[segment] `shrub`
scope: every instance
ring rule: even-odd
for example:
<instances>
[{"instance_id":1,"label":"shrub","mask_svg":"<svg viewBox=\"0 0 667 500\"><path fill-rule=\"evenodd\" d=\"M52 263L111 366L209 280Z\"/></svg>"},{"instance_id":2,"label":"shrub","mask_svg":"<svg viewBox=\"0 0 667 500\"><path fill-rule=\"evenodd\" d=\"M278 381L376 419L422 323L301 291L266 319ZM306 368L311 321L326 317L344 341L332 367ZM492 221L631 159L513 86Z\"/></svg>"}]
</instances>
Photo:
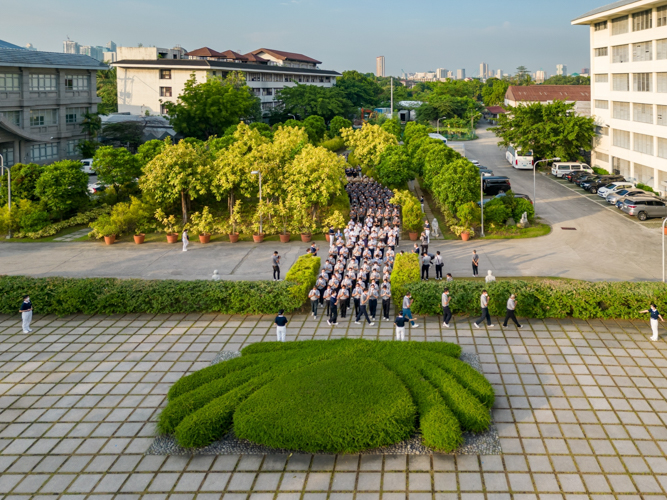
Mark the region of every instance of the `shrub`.
<instances>
[{"instance_id":1,"label":"shrub","mask_svg":"<svg viewBox=\"0 0 667 500\"><path fill-rule=\"evenodd\" d=\"M412 162L406 151L405 146L393 145L387 147L382 154L379 163L376 168L378 179L380 183L390 187L399 187L415 177L412 166Z\"/></svg>"},{"instance_id":2,"label":"shrub","mask_svg":"<svg viewBox=\"0 0 667 500\"><path fill-rule=\"evenodd\" d=\"M37 232L48 226L50 221L48 213L41 208L39 204L28 199L21 199L17 204L17 213L16 218L21 231L28 232Z\"/></svg>"},{"instance_id":3,"label":"shrub","mask_svg":"<svg viewBox=\"0 0 667 500\"><path fill-rule=\"evenodd\" d=\"M291 294L295 301L299 301L302 305L307 302L309 292L315 284L319 272L321 261L320 257L314 257L310 254L306 254L299 257L285 276L285 280L294 284L291 290Z\"/></svg>"},{"instance_id":4,"label":"shrub","mask_svg":"<svg viewBox=\"0 0 667 500\"><path fill-rule=\"evenodd\" d=\"M602 175L609 175L609 172L606 170L602 168L598 167L593 167L593 170L595 174Z\"/></svg>"},{"instance_id":5,"label":"shrub","mask_svg":"<svg viewBox=\"0 0 667 500\"><path fill-rule=\"evenodd\" d=\"M637 188L640 189L653 193L656 193L656 191L651 187L645 184L641 183L637 183Z\"/></svg>"},{"instance_id":6,"label":"shrub","mask_svg":"<svg viewBox=\"0 0 667 500\"><path fill-rule=\"evenodd\" d=\"M396 254L394 266L391 274L392 294L393 301L397 308L401 307L402 301L407 290L404 285L420 281L420 276L419 259L418 255L410 253L411 254Z\"/></svg>"},{"instance_id":7,"label":"shrub","mask_svg":"<svg viewBox=\"0 0 667 500\"><path fill-rule=\"evenodd\" d=\"M87 224L103 215L111 212L111 207L104 205L102 207L91 210L87 212L81 213L67 220L46 226L40 230L35 232L19 232L13 236L17 238L25 238L36 239L53 236L62 230L71 227L79 225Z\"/></svg>"},{"instance_id":8,"label":"shrub","mask_svg":"<svg viewBox=\"0 0 667 500\"><path fill-rule=\"evenodd\" d=\"M484 219L486 223L492 223L498 225L503 225L512 214L512 212L506 206L500 198L495 198L484 205Z\"/></svg>"},{"instance_id":9,"label":"shrub","mask_svg":"<svg viewBox=\"0 0 667 500\"><path fill-rule=\"evenodd\" d=\"M458 159L446 165L439 175L433 179L432 183L433 187L433 194L438 204L453 213L457 213L458 207L466 203L478 201L480 196L480 177L479 170L466 159Z\"/></svg>"},{"instance_id":10,"label":"shrub","mask_svg":"<svg viewBox=\"0 0 667 500\"><path fill-rule=\"evenodd\" d=\"M529 220L533 219L535 215L534 207L531 202L523 198L517 198L513 211L513 218L518 222L521 218L523 213L526 212Z\"/></svg>"},{"instance_id":11,"label":"shrub","mask_svg":"<svg viewBox=\"0 0 667 500\"><path fill-rule=\"evenodd\" d=\"M342 128L343 129L352 127L352 122L344 117L338 116L334 116L331 120L329 124L329 134L333 137L340 137Z\"/></svg>"},{"instance_id":12,"label":"shrub","mask_svg":"<svg viewBox=\"0 0 667 500\"><path fill-rule=\"evenodd\" d=\"M332 152L336 152L342 149L344 149L345 145L343 139L337 136L333 138L322 142L318 145Z\"/></svg>"},{"instance_id":13,"label":"shrub","mask_svg":"<svg viewBox=\"0 0 667 500\"><path fill-rule=\"evenodd\" d=\"M81 163L77 161L64 160L45 166L39 178L35 184L35 194L54 216L54 218L71 215L87 205L88 201L88 175L81 170Z\"/></svg>"}]
</instances>

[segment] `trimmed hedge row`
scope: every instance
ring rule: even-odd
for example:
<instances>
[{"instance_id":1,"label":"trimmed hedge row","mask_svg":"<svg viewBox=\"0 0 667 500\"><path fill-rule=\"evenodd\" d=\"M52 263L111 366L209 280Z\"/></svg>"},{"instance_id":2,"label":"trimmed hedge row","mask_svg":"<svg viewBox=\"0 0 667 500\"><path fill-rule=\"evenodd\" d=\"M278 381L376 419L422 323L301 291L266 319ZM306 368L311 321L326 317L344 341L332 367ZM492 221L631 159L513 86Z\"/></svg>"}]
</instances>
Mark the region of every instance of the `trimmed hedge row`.
<instances>
[{"instance_id":1,"label":"trimmed hedge row","mask_svg":"<svg viewBox=\"0 0 667 500\"><path fill-rule=\"evenodd\" d=\"M518 316L534 318L560 318L571 317L581 319L635 319L645 317L638 312L647 308L652 301L662 310L667 310L667 288L662 283L652 282L601 282L567 281L545 279L537 282L530 282L519 280L501 280L489 284L479 281L458 280L451 282L419 282L406 284L405 289L411 291L414 301L412 308L413 313L427 315L441 313L441 296L444 288L448 287L450 291L452 312L478 316L480 309L479 303L481 291L486 288L490 296L489 311L492 315L505 316L507 299L513 292L517 297L517 307L516 312Z\"/></svg>"},{"instance_id":2,"label":"trimmed hedge row","mask_svg":"<svg viewBox=\"0 0 667 500\"><path fill-rule=\"evenodd\" d=\"M295 283L291 290L292 297L304 304L308 302L308 294L316 282L319 273L321 261L320 257L314 257L310 254L306 254L299 257L285 276L285 280L289 282Z\"/></svg>"},{"instance_id":3,"label":"trimmed hedge row","mask_svg":"<svg viewBox=\"0 0 667 500\"><path fill-rule=\"evenodd\" d=\"M397 254L395 257L395 263L391 274L392 296L393 301L396 307L401 308L403 297L407 291L406 285L420 281L419 256L416 254L411 254Z\"/></svg>"}]
</instances>

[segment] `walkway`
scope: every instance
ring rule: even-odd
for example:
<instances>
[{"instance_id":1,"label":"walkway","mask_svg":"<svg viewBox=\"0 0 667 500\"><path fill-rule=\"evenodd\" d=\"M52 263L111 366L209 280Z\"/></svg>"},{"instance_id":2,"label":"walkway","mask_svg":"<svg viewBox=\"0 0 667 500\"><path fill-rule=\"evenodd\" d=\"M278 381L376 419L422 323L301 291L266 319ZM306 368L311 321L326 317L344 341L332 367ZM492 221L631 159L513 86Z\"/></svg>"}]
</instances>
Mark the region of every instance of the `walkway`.
<instances>
[{"instance_id":1,"label":"walkway","mask_svg":"<svg viewBox=\"0 0 667 500\"><path fill-rule=\"evenodd\" d=\"M421 199L423 193L419 184L418 180L410 181L409 186L410 190L414 192L417 198ZM429 205L425 199L424 204L424 212L427 219L433 227L433 221L435 218L435 216ZM437 237L432 230L431 233L430 240L443 240L442 231L440 228Z\"/></svg>"}]
</instances>

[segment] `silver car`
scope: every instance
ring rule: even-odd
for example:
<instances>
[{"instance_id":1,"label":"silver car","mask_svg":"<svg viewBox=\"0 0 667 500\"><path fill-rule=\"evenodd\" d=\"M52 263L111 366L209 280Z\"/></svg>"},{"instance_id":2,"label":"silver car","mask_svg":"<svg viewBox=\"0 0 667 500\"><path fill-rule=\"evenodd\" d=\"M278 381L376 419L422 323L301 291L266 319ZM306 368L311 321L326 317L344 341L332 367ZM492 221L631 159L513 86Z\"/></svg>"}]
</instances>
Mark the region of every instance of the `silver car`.
<instances>
[{"instance_id":1,"label":"silver car","mask_svg":"<svg viewBox=\"0 0 667 500\"><path fill-rule=\"evenodd\" d=\"M635 189L622 189L618 191L610 193L606 198L607 202L613 205L617 205L618 202L623 200L625 197L640 196L649 196L652 194L643 190L634 188Z\"/></svg>"},{"instance_id":2,"label":"silver car","mask_svg":"<svg viewBox=\"0 0 667 500\"><path fill-rule=\"evenodd\" d=\"M665 201L652 197L634 197L625 199L621 208L622 211L632 216L636 216L640 221L644 221L649 218L658 217L662 218L667 216L667 208Z\"/></svg>"}]
</instances>

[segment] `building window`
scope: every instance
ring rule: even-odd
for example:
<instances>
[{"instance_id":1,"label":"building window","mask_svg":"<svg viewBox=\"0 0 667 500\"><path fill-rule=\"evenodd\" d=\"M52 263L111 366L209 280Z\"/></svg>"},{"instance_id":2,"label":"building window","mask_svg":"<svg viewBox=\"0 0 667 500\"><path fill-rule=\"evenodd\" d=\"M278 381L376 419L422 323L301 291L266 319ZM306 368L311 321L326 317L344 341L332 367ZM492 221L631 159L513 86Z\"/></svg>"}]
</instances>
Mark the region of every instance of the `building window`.
<instances>
[{"instance_id":1,"label":"building window","mask_svg":"<svg viewBox=\"0 0 667 500\"><path fill-rule=\"evenodd\" d=\"M21 123L22 111L15 110L13 111L6 111L0 112L0 114L5 120L14 125L21 128Z\"/></svg>"},{"instance_id":2,"label":"building window","mask_svg":"<svg viewBox=\"0 0 667 500\"><path fill-rule=\"evenodd\" d=\"M606 30L607 28L607 22L606 20L604 21L598 22L594 24L594 29L595 31L599 31Z\"/></svg>"},{"instance_id":3,"label":"building window","mask_svg":"<svg viewBox=\"0 0 667 500\"><path fill-rule=\"evenodd\" d=\"M630 120L630 103L626 102L613 102L612 105L613 106L612 111L612 117L615 119Z\"/></svg>"},{"instance_id":4,"label":"building window","mask_svg":"<svg viewBox=\"0 0 667 500\"><path fill-rule=\"evenodd\" d=\"M619 175L623 175L627 177L630 175L630 162L626 160L616 157L612 157L612 167L615 174Z\"/></svg>"},{"instance_id":5,"label":"building window","mask_svg":"<svg viewBox=\"0 0 667 500\"><path fill-rule=\"evenodd\" d=\"M630 132L621 130L613 129L613 145L622 148L626 149L630 149Z\"/></svg>"},{"instance_id":6,"label":"building window","mask_svg":"<svg viewBox=\"0 0 667 500\"><path fill-rule=\"evenodd\" d=\"M657 87L656 91L660 93L667 93L667 73L657 73Z\"/></svg>"},{"instance_id":7,"label":"building window","mask_svg":"<svg viewBox=\"0 0 667 500\"><path fill-rule=\"evenodd\" d=\"M656 8L658 9L657 10L657 27L660 27L667 26L667 5Z\"/></svg>"},{"instance_id":8,"label":"building window","mask_svg":"<svg viewBox=\"0 0 667 500\"><path fill-rule=\"evenodd\" d=\"M262 90L262 95L267 96L272 96L273 94L273 89L267 88L266 88Z\"/></svg>"},{"instance_id":9,"label":"building window","mask_svg":"<svg viewBox=\"0 0 667 500\"><path fill-rule=\"evenodd\" d=\"M3 158L4 166L9 167L14 165L14 148L12 147L7 146L5 147L0 148L0 154Z\"/></svg>"},{"instance_id":10,"label":"building window","mask_svg":"<svg viewBox=\"0 0 667 500\"><path fill-rule=\"evenodd\" d=\"M646 42L638 43L632 45L633 57L633 61L652 61L652 44L651 40Z\"/></svg>"},{"instance_id":11,"label":"building window","mask_svg":"<svg viewBox=\"0 0 667 500\"><path fill-rule=\"evenodd\" d=\"M15 92L20 90L20 78L19 74L0 73L0 91Z\"/></svg>"},{"instance_id":12,"label":"building window","mask_svg":"<svg viewBox=\"0 0 667 500\"><path fill-rule=\"evenodd\" d=\"M595 100L595 108L598 109L609 109L609 105L607 100Z\"/></svg>"},{"instance_id":13,"label":"building window","mask_svg":"<svg viewBox=\"0 0 667 500\"><path fill-rule=\"evenodd\" d=\"M57 90L57 79L56 75L40 74L29 74L29 87L30 91L53 91Z\"/></svg>"},{"instance_id":14,"label":"building window","mask_svg":"<svg viewBox=\"0 0 667 500\"><path fill-rule=\"evenodd\" d=\"M161 104L160 109L161 116L162 115L168 115L168 111L164 104Z\"/></svg>"},{"instance_id":15,"label":"building window","mask_svg":"<svg viewBox=\"0 0 667 500\"><path fill-rule=\"evenodd\" d=\"M88 75L66 75L65 80L65 86L66 90L73 90L80 91L89 89L89 79Z\"/></svg>"},{"instance_id":16,"label":"building window","mask_svg":"<svg viewBox=\"0 0 667 500\"><path fill-rule=\"evenodd\" d=\"M667 158L667 139L662 138L658 138L658 147L657 156L658 156L662 158Z\"/></svg>"},{"instance_id":17,"label":"building window","mask_svg":"<svg viewBox=\"0 0 667 500\"><path fill-rule=\"evenodd\" d=\"M595 83L608 83L609 79L608 78L608 74L596 74L595 77Z\"/></svg>"},{"instance_id":18,"label":"building window","mask_svg":"<svg viewBox=\"0 0 667 500\"><path fill-rule=\"evenodd\" d=\"M653 104L647 104L633 103L633 120L637 122L648 123L653 124Z\"/></svg>"},{"instance_id":19,"label":"building window","mask_svg":"<svg viewBox=\"0 0 667 500\"><path fill-rule=\"evenodd\" d=\"M172 79L171 70L167 69L161 69L159 73L160 79Z\"/></svg>"},{"instance_id":20,"label":"building window","mask_svg":"<svg viewBox=\"0 0 667 500\"><path fill-rule=\"evenodd\" d=\"M633 133L633 147L634 151L646 154L653 155L653 137L648 135L637 133Z\"/></svg>"},{"instance_id":21,"label":"building window","mask_svg":"<svg viewBox=\"0 0 667 500\"><path fill-rule=\"evenodd\" d=\"M595 57L607 56L608 54L608 47L601 47L599 48L595 48L594 51Z\"/></svg>"},{"instance_id":22,"label":"building window","mask_svg":"<svg viewBox=\"0 0 667 500\"><path fill-rule=\"evenodd\" d=\"M629 27L628 16L627 15L612 20L612 24L611 35L618 35L628 33Z\"/></svg>"},{"instance_id":23,"label":"building window","mask_svg":"<svg viewBox=\"0 0 667 500\"><path fill-rule=\"evenodd\" d=\"M656 60L662 60L667 59L667 39L656 40Z\"/></svg>"},{"instance_id":24,"label":"building window","mask_svg":"<svg viewBox=\"0 0 667 500\"><path fill-rule=\"evenodd\" d=\"M637 92L652 92L652 73L634 73L633 76L633 90Z\"/></svg>"},{"instance_id":25,"label":"building window","mask_svg":"<svg viewBox=\"0 0 667 500\"><path fill-rule=\"evenodd\" d=\"M596 126L595 129L597 135L606 136L610 135L609 134L609 128L605 126Z\"/></svg>"},{"instance_id":26,"label":"building window","mask_svg":"<svg viewBox=\"0 0 667 500\"><path fill-rule=\"evenodd\" d=\"M52 159L57 158L58 154L58 143L45 143L43 144L37 144L30 146L30 156L32 161L40 161Z\"/></svg>"},{"instance_id":27,"label":"building window","mask_svg":"<svg viewBox=\"0 0 667 500\"><path fill-rule=\"evenodd\" d=\"M622 45L620 46L616 46L612 47L612 63L622 63L629 62L629 45Z\"/></svg>"},{"instance_id":28,"label":"building window","mask_svg":"<svg viewBox=\"0 0 667 500\"><path fill-rule=\"evenodd\" d=\"M596 160L602 161L606 163L609 163L609 157L607 154L599 152L596 152L595 154Z\"/></svg>"},{"instance_id":29,"label":"building window","mask_svg":"<svg viewBox=\"0 0 667 500\"><path fill-rule=\"evenodd\" d=\"M58 109L43 109L41 110L30 110L30 126L33 127L41 126L58 125Z\"/></svg>"},{"instance_id":30,"label":"building window","mask_svg":"<svg viewBox=\"0 0 667 500\"><path fill-rule=\"evenodd\" d=\"M78 140L68 140L67 143L67 156L74 156L79 154L78 149L77 151L77 146L79 142Z\"/></svg>"},{"instance_id":31,"label":"building window","mask_svg":"<svg viewBox=\"0 0 667 500\"><path fill-rule=\"evenodd\" d=\"M612 74L612 90L617 91L629 91L629 74Z\"/></svg>"},{"instance_id":32,"label":"building window","mask_svg":"<svg viewBox=\"0 0 667 500\"><path fill-rule=\"evenodd\" d=\"M325 81L328 82L332 81L331 80L331 77L327 76L326 78L325 76Z\"/></svg>"},{"instance_id":33,"label":"building window","mask_svg":"<svg viewBox=\"0 0 667 500\"><path fill-rule=\"evenodd\" d=\"M85 114L89 113L89 108L85 107L79 107L75 108L66 108L66 116L65 114L67 124L73 124L78 123L82 121Z\"/></svg>"},{"instance_id":34,"label":"building window","mask_svg":"<svg viewBox=\"0 0 667 500\"><path fill-rule=\"evenodd\" d=\"M652 11L653 10L649 9L644 11L632 14L633 31L639 31L648 29L652 28Z\"/></svg>"},{"instance_id":35,"label":"building window","mask_svg":"<svg viewBox=\"0 0 667 500\"><path fill-rule=\"evenodd\" d=\"M667 106L661 105L657 105L657 123L658 125L667 126Z\"/></svg>"},{"instance_id":36,"label":"building window","mask_svg":"<svg viewBox=\"0 0 667 500\"><path fill-rule=\"evenodd\" d=\"M160 87L160 96L163 97L172 97L172 87Z\"/></svg>"}]
</instances>

